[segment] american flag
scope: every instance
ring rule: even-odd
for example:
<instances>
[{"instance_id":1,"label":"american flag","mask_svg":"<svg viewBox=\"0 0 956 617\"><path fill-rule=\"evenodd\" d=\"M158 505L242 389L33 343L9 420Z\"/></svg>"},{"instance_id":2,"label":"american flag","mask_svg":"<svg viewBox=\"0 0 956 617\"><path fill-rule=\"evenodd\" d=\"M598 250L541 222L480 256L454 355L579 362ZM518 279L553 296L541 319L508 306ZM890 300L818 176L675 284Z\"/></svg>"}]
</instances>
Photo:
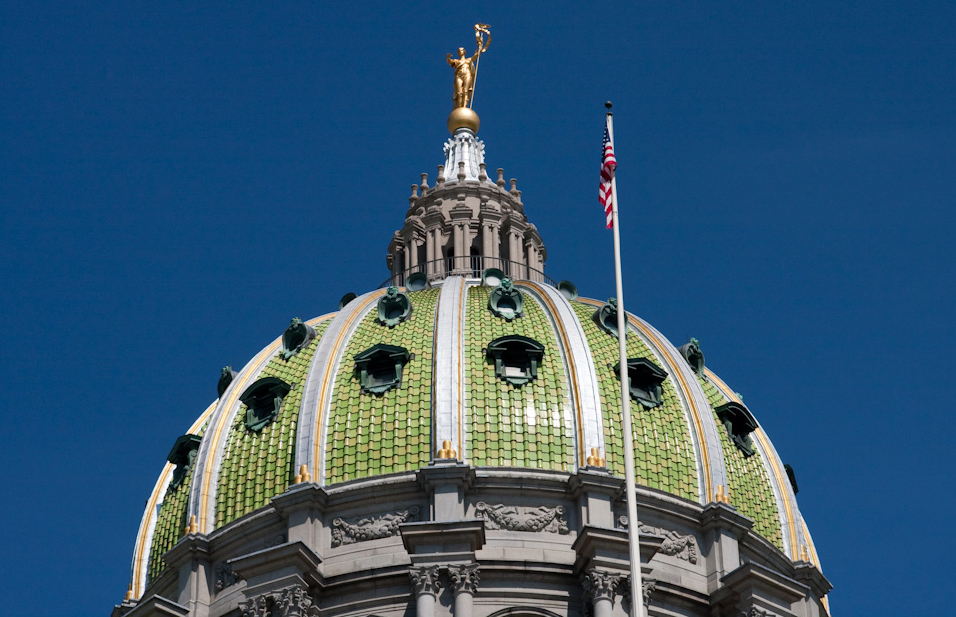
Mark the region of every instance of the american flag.
<instances>
[{"instance_id":1,"label":"american flag","mask_svg":"<svg viewBox=\"0 0 956 617\"><path fill-rule=\"evenodd\" d=\"M601 179L600 184L599 199L605 210L606 216L606 225L609 229L613 227L612 212L612 180L617 165L612 142L606 120L603 143L603 157L600 176Z\"/></svg>"}]
</instances>

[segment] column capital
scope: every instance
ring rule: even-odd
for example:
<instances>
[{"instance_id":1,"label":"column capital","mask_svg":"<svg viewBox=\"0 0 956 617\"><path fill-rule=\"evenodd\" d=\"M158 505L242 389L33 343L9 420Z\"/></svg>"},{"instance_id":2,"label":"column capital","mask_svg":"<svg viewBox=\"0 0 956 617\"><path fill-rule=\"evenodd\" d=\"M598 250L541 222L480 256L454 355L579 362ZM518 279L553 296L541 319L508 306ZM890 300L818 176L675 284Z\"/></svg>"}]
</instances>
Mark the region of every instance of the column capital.
<instances>
[{"instance_id":1,"label":"column capital","mask_svg":"<svg viewBox=\"0 0 956 617\"><path fill-rule=\"evenodd\" d=\"M456 596L460 593L469 593L473 595L476 591L480 578L478 564L448 565L448 572L453 584L453 591Z\"/></svg>"},{"instance_id":2,"label":"column capital","mask_svg":"<svg viewBox=\"0 0 956 617\"><path fill-rule=\"evenodd\" d=\"M620 575L612 573L607 571L591 568L585 574L582 584L586 595L592 602L603 599L613 600L617 588L622 579Z\"/></svg>"},{"instance_id":3,"label":"column capital","mask_svg":"<svg viewBox=\"0 0 956 617\"><path fill-rule=\"evenodd\" d=\"M416 596L429 595L437 597L441 590L440 579L440 566L435 565L431 566L411 566L409 569L409 574Z\"/></svg>"}]
</instances>

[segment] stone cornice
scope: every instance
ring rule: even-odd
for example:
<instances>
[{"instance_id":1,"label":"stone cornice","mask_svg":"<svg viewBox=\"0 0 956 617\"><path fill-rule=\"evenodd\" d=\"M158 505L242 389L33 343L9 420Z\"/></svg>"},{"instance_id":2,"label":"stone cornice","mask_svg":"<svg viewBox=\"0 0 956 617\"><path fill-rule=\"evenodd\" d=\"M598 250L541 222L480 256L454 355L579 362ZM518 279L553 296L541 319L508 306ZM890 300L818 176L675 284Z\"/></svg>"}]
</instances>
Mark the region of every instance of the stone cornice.
<instances>
[{"instance_id":1,"label":"stone cornice","mask_svg":"<svg viewBox=\"0 0 956 617\"><path fill-rule=\"evenodd\" d=\"M593 567L614 569L626 572L629 568L629 536L626 530L585 525L581 530L572 546L577 556L575 570L582 571ZM642 563L648 563L660 549L665 537L658 535L641 533L639 537Z\"/></svg>"},{"instance_id":2,"label":"stone cornice","mask_svg":"<svg viewBox=\"0 0 956 617\"><path fill-rule=\"evenodd\" d=\"M828 593L832 589L832 585L829 581L815 565L805 562L798 562L794 567L795 572L794 579L808 586L812 592L816 597L821 598Z\"/></svg>"},{"instance_id":3,"label":"stone cornice","mask_svg":"<svg viewBox=\"0 0 956 617\"><path fill-rule=\"evenodd\" d=\"M415 557L424 557L444 562L453 561L474 561L474 553L485 545L485 530L484 521L477 519L463 519L465 520L436 522L432 521L405 523L399 527L403 543L409 555L413 556L413 564L416 560Z\"/></svg>"},{"instance_id":4,"label":"stone cornice","mask_svg":"<svg viewBox=\"0 0 956 617\"><path fill-rule=\"evenodd\" d=\"M318 567L321 562L321 558L302 542L292 542L261 550L239 557L226 561L244 580L249 581L258 576L270 573L276 570L290 568L294 569L302 580L309 585L320 585L322 580L318 572Z\"/></svg>"},{"instance_id":5,"label":"stone cornice","mask_svg":"<svg viewBox=\"0 0 956 617\"><path fill-rule=\"evenodd\" d=\"M748 534L753 525L753 520L738 513L734 507L718 502L713 502L704 507L700 515L701 531L705 533L716 528L724 529L731 532L740 540Z\"/></svg>"},{"instance_id":6,"label":"stone cornice","mask_svg":"<svg viewBox=\"0 0 956 617\"><path fill-rule=\"evenodd\" d=\"M720 580L722 587L710 596L712 604L726 607L734 604L742 597L750 596L759 590L779 600L787 606L805 597L809 589L806 585L763 566L750 561L724 576Z\"/></svg>"}]
</instances>

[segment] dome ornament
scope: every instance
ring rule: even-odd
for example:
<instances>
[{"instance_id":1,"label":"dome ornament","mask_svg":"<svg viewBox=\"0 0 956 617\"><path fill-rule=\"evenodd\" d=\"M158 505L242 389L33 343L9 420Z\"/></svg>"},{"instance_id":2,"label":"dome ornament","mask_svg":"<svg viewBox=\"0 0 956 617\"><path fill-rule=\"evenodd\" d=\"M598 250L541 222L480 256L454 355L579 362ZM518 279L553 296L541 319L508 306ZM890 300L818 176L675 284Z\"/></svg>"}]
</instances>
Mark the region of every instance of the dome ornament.
<instances>
[{"instance_id":1,"label":"dome ornament","mask_svg":"<svg viewBox=\"0 0 956 617\"><path fill-rule=\"evenodd\" d=\"M282 343L283 349L280 356L285 360L289 359L308 344L315 336L315 330L310 326L306 324L299 318L295 316L283 334L282 339Z\"/></svg>"},{"instance_id":2,"label":"dome ornament","mask_svg":"<svg viewBox=\"0 0 956 617\"><path fill-rule=\"evenodd\" d=\"M523 296L519 290L515 288L510 278L505 277L501 279L500 284L489 294L488 307L493 314L510 322L517 317L521 317L523 313Z\"/></svg>"},{"instance_id":3,"label":"dome ornament","mask_svg":"<svg viewBox=\"0 0 956 617\"><path fill-rule=\"evenodd\" d=\"M220 377L217 386L218 396L221 398L229 386L238 374L231 366L226 366L222 368Z\"/></svg>"},{"instance_id":4,"label":"dome ornament","mask_svg":"<svg viewBox=\"0 0 956 617\"><path fill-rule=\"evenodd\" d=\"M451 440L443 440L442 447L438 452L436 456L437 459L456 459L457 455L456 451L451 447L452 443Z\"/></svg>"},{"instance_id":5,"label":"dome ornament","mask_svg":"<svg viewBox=\"0 0 956 617\"><path fill-rule=\"evenodd\" d=\"M593 321L603 330L607 333L617 338L618 334L617 321L618 323L617 312L617 302L616 298L609 298L605 304L592 315Z\"/></svg>"},{"instance_id":6,"label":"dome ornament","mask_svg":"<svg viewBox=\"0 0 956 617\"><path fill-rule=\"evenodd\" d=\"M173 472L172 478L169 485L170 490L177 488L181 485L186 475L193 467L201 441L201 437L191 434L187 434L178 438L174 444L167 458L168 462L176 466Z\"/></svg>"},{"instance_id":7,"label":"dome ornament","mask_svg":"<svg viewBox=\"0 0 956 617\"><path fill-rule=\"evenodd\" d=\"M386 294L378 301L377 307L379 323L390 328L393 328L400 323L408 319L412 310L412 305L408 297L405 293L399 291L398 287L391 286L387 288Z\"/></svg>"},{"instance_id":8,"label":"dome ornament","mask_svg":"<svg viewBox=\"0 0 956 617\"><path fill-rule=\"evenodd\" d=\"M698 339L692 337L688 343L679 347L678 351L680 352L694 372L699 375L704 375L704 356L700 348Z\"/></svg>"},{"instance_id":9,"label":"dome ornament","mask_svg":"<svg viewBox=\"0 0 956 617\"><path fill-rule=\"evenodd\" d=\"M587 466L592 467L599 467L603 468L606 467L606 458L601 457L599 448L595 447L590 448L591 454L588 456L586 460Z\"/></svg>"}]
</instances>

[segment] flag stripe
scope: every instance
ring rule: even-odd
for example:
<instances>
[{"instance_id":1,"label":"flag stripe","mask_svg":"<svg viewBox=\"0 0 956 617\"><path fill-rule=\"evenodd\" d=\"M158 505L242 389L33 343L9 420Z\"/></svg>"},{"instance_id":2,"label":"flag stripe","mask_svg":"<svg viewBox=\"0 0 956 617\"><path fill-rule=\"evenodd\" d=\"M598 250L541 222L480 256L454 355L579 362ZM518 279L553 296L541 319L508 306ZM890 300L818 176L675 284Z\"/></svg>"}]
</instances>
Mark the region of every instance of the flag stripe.
<instances>
[{"instance_id":1,"label":"flag stripe","mask_svg":"<svg viewBox=\"0 0 956 617\"><path fill-rule=\"evenodd\" d=\"M599 200L605 211L607 228L611 229L613 225L612 212L612 181L617 165L613 145L606 121L603 144L603 154L600 181Z\"/></svg>"}]
</instances>

